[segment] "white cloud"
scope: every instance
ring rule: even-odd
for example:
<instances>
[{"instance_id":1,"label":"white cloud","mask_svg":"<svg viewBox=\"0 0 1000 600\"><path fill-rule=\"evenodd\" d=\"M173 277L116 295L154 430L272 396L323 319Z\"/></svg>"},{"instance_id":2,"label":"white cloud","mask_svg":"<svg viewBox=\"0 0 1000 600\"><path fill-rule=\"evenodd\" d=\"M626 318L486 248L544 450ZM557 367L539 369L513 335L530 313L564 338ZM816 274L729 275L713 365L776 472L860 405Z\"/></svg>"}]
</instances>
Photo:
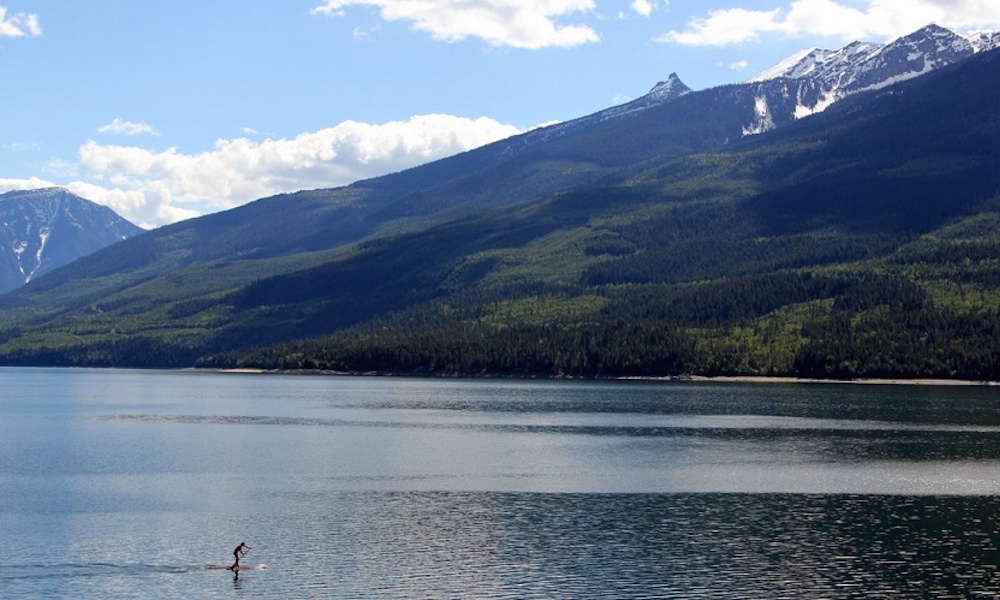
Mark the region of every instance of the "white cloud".
<instances>
[{"instance_id":1,"label":"white cloud","mask_svg":"<svg viewBox=\"0 0 1000 600\"><path fill-rule=\"evenodd\" d=\"M50 176L60 178L62 181L79 177L79 167L78 163L68 161L61 158L53 157L44 165L43 172Z\"/></svg>"},{"instance_id":2,"label":"white cloud","mask_svg":"<svg viewBox=\"0 0 1000 600\"><path fill-rule=\"evenodd\" d=\"M132 136L144 134L158 136L159 134L150 126L143 122L124 121L120 117L116 117L112 122L97 129L98 132L104 134L119 134Z\"/></svg>"},{"instance_id":3,"label":"white cloud","mask_svg":"<svg viewBox=\"0 0 1000 600\"><path fill-rule=\"evenodd\" d=\"M161 182L151 181L135 187L109 187L82 181L74 181L64 186L72 192L93 202L107 206L120 215L137 225L149 229L162 225L200 216L202 212L195 209L175 206L170 190Z\"/></svg>"},{"instance_id":4,"label":"white cloud","mask_svg":"<svg viewBox=\"0 0 1000 600\"><path fill-rule=\"evenodd\" d=\"M631 7L634 12L647 17L651 15L655 7L655 0L633 0Z\"/></svg>"},{"instance_id":5,"label":"white cloud","mask_svg":"<svg viewBox=\"0 0 1000 600\"><path fill-rule=\"evenodd\" d=\"M747 60L741 60L739 61L733 62L729 64L729 69L735 71L742 70L748 68L749 64Z\"/></svg>"},{"instance_id":6,"label":"white cloud","mask_svg":"<svg viewBox=\"0 0 1000 600\"><path fill-rule=\"evenodd\" d=\"M80 148L80 170L90 182L78 182L66 186L83 196L111 207L130 220L148 226L165 224L207 212L231 208L262 197L305 189L333 187L407 168L464 151L519 133L518 128L487 118L471 119L447 115L431 114L377 125L349 121L319 131L301 134L293 139L268 139L259 142L244 138L218 140L212 150L197 154L186 154L174 149L155 151L135 146L103 145L90 140Z\"/></svg>"},{"instance_id":7,"label":"white cloud","mask_svg":"<svg viewBox=\"0 0 1000 600\"><path fill-rule=\"evenodd\" d=\"M558 19L576 13L595 11L595 0L534 0L528 3L521 0L327 0L311 10L313 14L343 16L347 7L361 5L378 7L382 19L393 21L399 20L412 22L415 29L426 32L436 39L451 42L473 37L482 39L493 45L529 49L538 49L548 47L570 47L598 41L600 37L593 28L582 24L561 24ZM638 5L649 4L648 0L635 0Z\"/></svg>"},{"instance_id":8,"label":"white cloud","mask_svg":"<svg viewBox=\"0 0 1000 600\"><path fill-rule=\"evenodd\" d=\"M694 18L689 23L689 29L684 32L671 31L654 39L658 41L669 42L694 46L722 46L759 40L760 33L777 30L776 22L780 14L780 8L769 11L750 11L742 8L714 11L710 11L707 18Z\"/></svg>"},{"instance_id":9,"label":"white cloud","mask_svg":"<svg viewBox=\"0 0 1000 600\"><path fill-rule=\"evenodd\" d=\"M349 121L319 131L301 134L292 139L268 139L259 142L244 138L218 140L212 150L196 154L186 154L174 149L155 151L136 146L104 145L90 140L79 149L79 164L53 163L48 169L66 183L59 184L40 178L0 180L0 192L23 189L36 189L60 185L81 196L109 207L136 224L150 228L237 206L263 197L306 189L335 187L422 164L520 133L518 128L487 118L472 119L441 114L417 115L405 121L371 124Z\"/></svg>"},{"instance_id":10,"label":"white cloud","mask_svg":"<svg viewBox=\"0 0 1000 600\"><path fill-rule=\"evenodd\" d=\"M7 37L41 36L42 32L37 15L28 13L20 13L8 15L6 6L0 6L0 38Z\"/></svg>"},{"instance_id":11,"label":"white cloud","mask_svg":"<svg viewBox=\"0 0 1000 600\"><path fill-rule=\"evenodd\" d=\"M814 35L850 40L879 38L889 39L910 33L930 23L961 30L1000 28L1000 3L995 0L866 0L862 2L842 0L795 0L786 6L767 10L749 10L741 8L709 11L707 17L697 17L690 20L685 31L672 30L654 39L658 41L697 46L722 46L760 41L762 34L777 34L789 36Z\"/></svg>"}]
</instances>

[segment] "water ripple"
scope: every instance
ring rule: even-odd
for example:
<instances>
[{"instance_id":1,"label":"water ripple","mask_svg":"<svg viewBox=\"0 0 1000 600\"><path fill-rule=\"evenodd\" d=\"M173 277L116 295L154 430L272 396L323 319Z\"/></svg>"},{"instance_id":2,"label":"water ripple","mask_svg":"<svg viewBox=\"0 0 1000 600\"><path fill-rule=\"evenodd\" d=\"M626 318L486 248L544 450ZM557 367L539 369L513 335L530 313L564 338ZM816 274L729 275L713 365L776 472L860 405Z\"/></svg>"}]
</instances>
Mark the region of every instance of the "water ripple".
<instances>
[{"instance_id":1,"label":"water ripple","mask_svg":"<svg viewBox=\"0 0 1000 600\"><path fill-rule=\"evenodd\" d=\"M1000 427L950 424L922 424L763 416L667 416L653 417L646 415L593 416L582 421L569 417L532 422L476 421L401 418L397 420L312 418L306 417L142 414L136 413L88 417L106 421L180 425L386 429L486 432L512 434L593 436L607 438L698 441L737 445L743 454L760 452L768 461L780 456L798 457L813 456L826 460L870 461L881 460L932 461L945 460L1000 460Z\"/></svg>"},{"instance_id":2,"label":"water ripple","mask_svg":"<svg viewBox=\"0 0 1000 600\"><path fill-rule=\"evenodd\" d=\"M968 597L996 590L998 549L992 533L1000 510L1000 498L704 494L652 495L421 493L364 493L313 499L327 507L339 506L343 511L339 518L310 530L307 539L295 541L317 550L312 560L329 568L327 572L311 572L308 567L298 573L319 589L339 597L623 598L802 598ZM312 500L301 498L304 512L311 513Z\"/></svg>"}]
</instances>

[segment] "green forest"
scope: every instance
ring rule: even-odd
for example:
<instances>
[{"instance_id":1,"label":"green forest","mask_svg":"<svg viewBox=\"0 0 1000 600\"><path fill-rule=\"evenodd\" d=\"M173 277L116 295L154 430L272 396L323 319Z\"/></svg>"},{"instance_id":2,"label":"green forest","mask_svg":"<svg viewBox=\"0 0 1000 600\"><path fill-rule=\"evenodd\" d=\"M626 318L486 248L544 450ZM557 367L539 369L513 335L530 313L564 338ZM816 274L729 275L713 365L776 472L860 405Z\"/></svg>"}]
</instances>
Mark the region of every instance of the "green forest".
<instances>
[{"instance_id":1,"label":"green forest","mask_svg":"<svg viewBox=\"0 0 1000 600\"><path fill-rule=\"evenodd\" d=\"M275 345L256 352L213 356L200 361L200 366L223 368L303 369L418 374L558 376L594 377L696 375L754 375L823 378L951 378L975 380L1000 380L1000 290L994 288L987 294L980 285L956 286L950 291L962 297L937 299L927 289L898 274L843 273L832 269L824 274L802 271L675 286L653 285L550 289L516 300L503 295L492 298L456 298L413 309L320 339Z\"/></svg>"}]
</instances>

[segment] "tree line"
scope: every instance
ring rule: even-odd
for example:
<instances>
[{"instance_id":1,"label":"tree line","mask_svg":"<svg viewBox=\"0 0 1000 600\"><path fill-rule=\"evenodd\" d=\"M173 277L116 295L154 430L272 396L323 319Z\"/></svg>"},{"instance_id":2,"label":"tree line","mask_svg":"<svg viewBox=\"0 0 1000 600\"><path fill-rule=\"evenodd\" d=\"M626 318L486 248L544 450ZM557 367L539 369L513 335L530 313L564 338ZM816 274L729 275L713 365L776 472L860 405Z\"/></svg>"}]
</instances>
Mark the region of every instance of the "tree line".
<instances>
[{"instance_id":1,"label":"tree line","mask_svg":"<svg viewBox=\"0 0 1000 600\"><path fill-rule=\"evenodd\" d=\"M499 318L483 290L462 301L436 302L318 339L280 344L247 352L219 354L203 358L198 364L209 367L241 367L425 374L485 374L598 377L610 376L759 375L841 378L874 377L1000 379L1000 315L995 311L964 312L938 305L922 287L899 275L792 272L684 286L610 286L604 290L603 307L588 315L533 323L529 318L510 323ZM557 305L589 290L547 285L541 292Z\"/></svg>"}]
</instances>

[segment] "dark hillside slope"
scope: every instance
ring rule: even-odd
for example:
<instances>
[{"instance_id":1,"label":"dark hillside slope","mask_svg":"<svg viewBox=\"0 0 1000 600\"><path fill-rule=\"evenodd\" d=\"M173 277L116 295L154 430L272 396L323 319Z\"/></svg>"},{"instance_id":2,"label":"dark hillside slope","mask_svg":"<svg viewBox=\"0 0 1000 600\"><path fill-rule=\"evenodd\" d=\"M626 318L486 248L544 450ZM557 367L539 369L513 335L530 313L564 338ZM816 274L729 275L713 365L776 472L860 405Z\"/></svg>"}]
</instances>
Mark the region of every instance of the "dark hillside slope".
<instances>
[{"instance_id":1,"label":"dark hillside slope","mask_svg":"<svg viewBox=\"0 0 1000 600\"><path fill-rule=\"evenodd\" d=\"M891 252L900 244L964 216L990 209L1000 190L1000 110L988 90L1000 83L1000 54L995 52L882 91L847 99L825 112L778 131L729 145L725 152L683 158L632 173L633 181L660 182L668 195L690 187L699 198L709 198L726 181L730 188L742 181L744 198L725 207L701 203L616 227L621 243L643 250L590 268L587 283L670 283L751 274L778 268L794 268L871 258ZM723 188L731 200L737 196Z\"/></svg>"},{"instance_id":2,"label":"dark hillside slope","mask_svg":"<svg viewBox=\"0 0 1000 600\"><path fill-rule=\"evenodd\" d=\"M772 143L816 144L816 151L805 152L782 168L777 164L771 174L783 189L753 201L752 207L774 227L789 226L803 227L819 219L839 219L847 228L920 233L941 225L944 220L981 209L980 201L1000 191L997 181L1000 152L1000 110L988 91L1000 83L1000 54L993 52L953 68L947 68L926 78L919 78L874 94L871 98L847 100L829 115L820 115L805 122L794 132L776 132ZM824 173L797 169L796 161L806 160L824 167Z\"/></svg>"}]
</instances>

